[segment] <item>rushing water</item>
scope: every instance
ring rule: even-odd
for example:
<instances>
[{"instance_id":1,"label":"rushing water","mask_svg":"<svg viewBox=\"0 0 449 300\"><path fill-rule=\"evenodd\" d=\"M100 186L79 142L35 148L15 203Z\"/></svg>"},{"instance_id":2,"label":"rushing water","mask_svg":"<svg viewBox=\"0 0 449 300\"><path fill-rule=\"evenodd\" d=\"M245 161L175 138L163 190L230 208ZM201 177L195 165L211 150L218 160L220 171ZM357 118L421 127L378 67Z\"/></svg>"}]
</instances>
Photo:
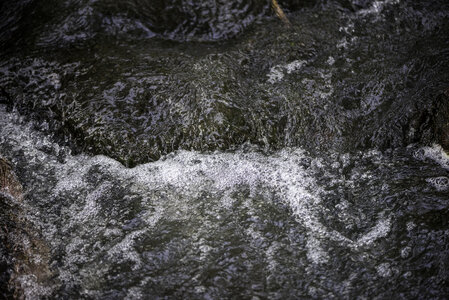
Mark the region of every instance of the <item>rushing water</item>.
<instances>
[{"instance_id":1,"label":"rushing water","mask_svg":"<svg viewBox=\"0 0 449 300\"><path fill-rule=\"evenodd\" d=\"M449 57L448 1L432 5L423 2L377 1L366 8L350 13L333 8L306 8L290 15L291 28L287 28L278 20L266 20L264 24L255 25L238 38L214 43L179 43L158 38L143 38L140 34L114 35L106 24L91 35L91 22L81 18L78 28L66 20L52 19L58 26L45 23L24 34L25 41L13 39L17 44L4 53L0 68L3 100L38 123L41 128L56 134L60 142L72 145L72 149L107 155L129 166L151 161L178 149L206 151L213 150L234 150L248 142L268 151L299 146L313 152L330 149L346 151L371 147L385 148L403 146L413 142L439 142L449 147L448 127L445 119L449 114L447 107L439 117L439 96L447 89ZM55 37L64 27L82 32L80 39L62 41ZM444 137L436 136L440 129L445 132Z\"/></svg>"},{"instance_id":2,"label":"rushing water","mask_svg":"<svg viewBox=\"0 0 449 300\"><path fill-rule=\"evenodd\" d=\"M285 299L310 298L445 299L449 293L449 157L444 149L449 149L449 4L444 1L278 1L289 10L290 28L270 16L269 1L157 1L23 1L16 2L1 12L0 107L0 154L10 161L25 192L20 200L0 192L2 213L0 237L0 288L5 288L7 279L25 298L148 299L161 298L214 299Z\"/></svg>"},{"instance_id":3,"label":"rushing water","mask_svg":"<svg viewBox=\"0 0 449 300\"><path fill-rule=\"evenodd\" d=\"M155 162L128 169L106 156L74 156L18 121L17 117L2 111L1 147L8 157L12 157L29 196L23 205L30 222L41 231L51 250L51 270L56 275L53 281L36 283L28 273L19 278L32 299L35 295L57 295L67 297L119 298L126 297L134 298L159 296L197 298L250 297L254 296L274 298L297 297L336 297L375 296L380 298L429 296L440 297L447 294L449 229L448 224L449 158L439 146L419 148L414 146L381 152L374 150L349 154L330 153L327 157L317 158L300 149L285 149L268 156L250 151L246 152L202 154L194 152L180 151Z\"/></svg>"}]
</instances>

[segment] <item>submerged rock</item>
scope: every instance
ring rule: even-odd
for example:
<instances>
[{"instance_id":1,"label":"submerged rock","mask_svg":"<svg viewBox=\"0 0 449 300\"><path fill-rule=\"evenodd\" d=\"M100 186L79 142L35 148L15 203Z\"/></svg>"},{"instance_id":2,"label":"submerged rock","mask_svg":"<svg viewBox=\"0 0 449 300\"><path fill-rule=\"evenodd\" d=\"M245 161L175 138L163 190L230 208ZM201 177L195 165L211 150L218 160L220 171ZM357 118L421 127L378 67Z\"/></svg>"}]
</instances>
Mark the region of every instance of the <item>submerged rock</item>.
<instances>
[{"instance_id":1,"label":"submerged rock","mask_svg":"<svg viewBox=\"0 0 449 300\"><path fill-rule=\"evenodd\" d=\"M435 118L434 125L435 139L445 150L449 152L449 88L444 94L439 97L437 106L436 107Z\"/></svg>"},{"instance_id":2,"label":"submerged rock","mask_svg":"<svg viewBox=\"0 0 449 300\"><path fill-rule=\"evenodd\" d=\"M321 157L312 156L301 148L287 149L267 155L252 151L219 152L207 154L190 151L179 151L155 162L128 168L106 156L67 155L62 163L58 157L63 147L51 142L49 137L25 124L16 113L8 113L0 106L0 150L12 161L29 194L23 199L30 209L26 211L26 216L35 222L50 246L50 263L57 281L42 298L82 299L129 298L134 299L157 298L221 299L258 297L262 299L308 298L378 298L382 299L443 297L449 293L449 251L448 195L449 185L449 158L439 146L425 147L414 146L383 151L369 150L352 153L329 152ZM31 287L25 290L40 295L40 291Z\"/></svg>"},{"instance_id":3,"label":"submerged rock","mask_svg":"<svg viewBox=\"0 0 449 300\"><path fill-rule=\"evenodd\" d=\"M195 19L164 20L164 14L154 16L159 27L152 25L150 2L139 0L129 1L130 7L122 2L105 0L33 1L21 0L1 7L0 43L6 40L0 54L0 102L21 114L6 112L0 104L0 150L13 164L0 159L0 288L22 298L180 298L385 298L441 298L448 294L448 220L449 158L439 145L398 147L414 143L447 145L448 96L444 91L448 83L449 3L443 0L431 1L319 1L317 6L290 13L291 28L286 29L278 19L263 19L268 1L216 1L222 7L208 15L212 1L151 1L165 13L193 7L195 12L207 12ZM241 29L229 12L234 2L240 11ZM75 150L109 155L73 155L62 144L69 144ZM179 149L213 150L238 150L209 153L185 151L164 155ZM130 166L155 159L159 161L127 169L112 157ZM291 0L290 10L298 9L304 2ZM35 128L54 134L52 138ZM24 194L18 178L26 185ZM372 148L392 148L382 152Z\"/></svg>"},{"instance_id":4,"label":"submerged rock","mask_svg":"<svg viewBox=\"0 0 449 300\"><path fill-rule=\"evenodd\" d=\"M48 47L75 46L88 40L104 35L111 37L146 39L157 37L179 41L213 41L231 38L241 33L252 24L261 20L264 16L273 14L270 7L271 0L240 0L226 1L204 0L152 0L121 0L117 1L107 0L20 0L9 3L0 4L0 41L7 45L18 45L32 47L36 45ZM297 9L314 3L314 0L284 0L279 3L288 9Z\"/></svg>"},{"instance_id":5,"label":"submerged rock","mask_svg":"<svg viewBox=\"0 0 449 300\"><path fill-rule=\"evenodd\" d=\"M33 293L37 292L40 296L45 295L45 286L51 283L52 272L50 271L49 260L50 255L48 246L40 237L38 232L27 219L22 205L23 195L22 187L12 169L10 165L5 159L0 157L0 205L2 212L0 216L0 284L2 293L0 296L7 298L13 297L17 299L29 299L37 297Z\"/></svg>"},{"instance_id":6,"label":"submerged rock","mask_svg":"<svg viewBox=\"0 0 449 300\"><path fill-rule=\"evenodd\" d=\"M58 142L71 144L74 149L111 156L129 166L158 159L162 155L181 149L207 151L236 149L246 144L253 144L267 151L294 146L301 146L313 152L330 149L349 151L374 147L383 148L402 146L414 142L444 142L444 137L434 126L423 132L426 111L432 120L442 120L438 95L449 80L446 70L448 64L449 6L444 0L430 4L418 4L414 1L386 1L366 2L355 1L351 12L335 9L338 2L290 13L291 28L286 29L279 20L267 20L234 39L213 43L180 43L137 35L124 29L112 35L106 30L94 30L95 38L84 30L76 47L41 43L48 31L52 34L61 33L64 38L71 38L70 34L56 29L70 23L63 18L53 20L33 43L30 49L2 56L0 67L3 102L12 102L18 111L36 121L39 128L53 132ZM89 18L89 13L81 11L82 16ZM109 18L102 13L102 23ZM104 1L94 5L111 5ZM119 3L115 11L123 12ZM134 21L145 19L136 15Z\"/></svg>"},{"instance_id":7,"label":"submerged rock","mask_svg":"<svg viewBox=\"0 0 449 300\"><path fill-rule=\"evenodd\" d=\"M20 201L23 195L22 187L17 178L13 172L9 162L5 159L0 156L0 193L5 197L9 196L17 199Z\"/></svg>"}]
</instances>

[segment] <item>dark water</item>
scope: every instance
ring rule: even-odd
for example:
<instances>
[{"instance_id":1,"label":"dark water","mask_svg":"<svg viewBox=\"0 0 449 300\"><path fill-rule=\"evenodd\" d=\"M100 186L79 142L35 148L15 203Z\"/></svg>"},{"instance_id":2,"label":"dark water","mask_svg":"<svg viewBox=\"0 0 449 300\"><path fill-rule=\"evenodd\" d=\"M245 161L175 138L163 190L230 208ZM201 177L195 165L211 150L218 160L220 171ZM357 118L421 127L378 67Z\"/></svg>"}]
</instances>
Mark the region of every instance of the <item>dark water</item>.
<instances>
[{"instance_id":1,"label":"dark water","mask_svg":"<svg viewBox=\"0 0 449 300\"><path fill-rule=\"evenodd\" d=\"M330 6L304 9L290 15L292 26L289 30L277 19L253 26L235 39L213 43L178 43L134 34L114 33L109 25L100 26L94 35L90 33L95 22L75 15L72 9L62 10L76 20L77 27L65 19L54 19L23 35L24 39L12 38L18 45L9 49L15 54L5 54L1 66L3 97L22 113L40 121L40 127L55 132L61 141L71 143L74 149L108 155L130 166L154 160L177 149L208 151L235 149L246 143L255 144L266 150L277 150L287 146L300 146L312 151L335 149L350 151L358 148L403 146L413 142L449 141L446 122L433 123L448 116L448 110L440 118L434 117L440 96L447 88L448 45L447 2L435 4L424 2L374 3L353 13ZM80 40L60 40L58 36L64 28L79 32ZM98 12L109 7L107 3L95 2L89 11L104 16ZM444 138L434 136L441 126L446 133Z\"/></svg>"},{"instance_id":2,"label":"dark water","mask_svg":"<svg viewBox=\"0 0 449 300\"><path fill-rule=\"evenodd\" d=\"M449 294L449 195L449 129L449 3L442 1L278 1L289 12L290 28L272 15L269 1L70 1L20 1L1 4L0 111L0 153L10 160L27 193L19 205L23 222L35 232L30 239L43 246L27 252L28 258L14 258L1 246L1 279L11 273L11 265L26 265L28 260L48 267L45 276L28 268L13 275L15 285L28 298L146 299L161 298L245 298L263 299L310 298L445 299Z\"/></svg>"}]
</instances>

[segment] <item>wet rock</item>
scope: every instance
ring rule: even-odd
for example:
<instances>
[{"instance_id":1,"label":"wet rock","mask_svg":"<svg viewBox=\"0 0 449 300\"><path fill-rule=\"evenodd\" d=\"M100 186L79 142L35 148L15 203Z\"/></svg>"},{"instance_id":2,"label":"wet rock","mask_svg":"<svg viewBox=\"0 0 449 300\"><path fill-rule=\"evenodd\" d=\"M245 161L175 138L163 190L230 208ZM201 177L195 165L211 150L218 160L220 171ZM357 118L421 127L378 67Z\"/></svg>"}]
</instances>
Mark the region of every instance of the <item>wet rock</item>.
<instances>
[{"instance_id":1,"label":"wet rock","mask_svg":"<svg viewBox=\"0 0 449 300\"><path fill-rule=\"evenodd\" d=\"M426 120L444 120L436 96L449 79L444 67L449 63L448 48L448 4L443 1L437 5L416 5L414 1L392 2L357 2L356 8L350 15L334 7L342 7L340 2L333 2L327 6L310 8L289 14L292 26L288 29L277 19L267 20L233 39L216 43L176 43L149 37L143 38L125 30L113 36L102 29L94 30L95 38L88 34L80 35L75 48L60 41L57 47L34 40L32 50L23 49L2 59L0 70L4 99L12 99L17 110L36 122L36 127L55 134L57 142L71 145L74 150L108 155L129 166L158 159L164 155L179 149L206 151L237 149L246 144L255 145L265 152L285 147L299 146L313 152L331 149L351 152L357 149L398 147L417 142L445 142L441 121L438 129ZM68 33L60 32L49 26L53 33L61 33L64 38L72 38ZM59 28L65 19L54 19ZM99 6L113 4L98 1ZM119 2L116 12L123 12ZM83 11L82 16L88 18L90 14Z\"/></svg>"},{"instance_id":2,"label":"wet rock","mask_svg":"<svg viewBox=\"0 0 449 300\"><path fill-rule=\"evenodd\" d=\"M22 187L7 160L0 157L0 205L2 212L0 216L0 285L3 294L1 296L7 298L13 297L17 299L28 299L33 298L33 288L39 287L40 290L44 290L46 285L51 283L50 277L52 276L49 265L49 249L37 231L27 219L23 210L22 202L23 198L23 192Z\"/></svg>"},{"instance_id":3,"label":"wet rock","mask_svg":"<svg viewBox=\"0 0 449 300\"><path fill-rule=\"evenodd\" d=\"M22 0L9 3L0 4L0 27L2 31L0 35L0 40L7 45L18 45L32 47L36 45L58 47L70 45L75 46L90 39L94 39L101 35L116 37L147 39L156 37L179 41L195 40L200 41L211 41L231 38L241 33L252 24L273 13L270 6L270 0L197 1L179 0L158 1L138 0L122 0L118 1L104 0L97 1L83 0L46 1L38 0ZM298 9L316 2L311 0L284 0L279 3L290 10Z\"/></svg>"},{"instance_id":4,"label":"wet rock","mask_svg":"<svg viewBox=\"0 0 449 300\"><path fill-rule=\"evenodd\" d=\"M5 197L9 196L19 200L20 201L23 195L22 187L18 180L16 176L13 172L10 163L5 159L0 156L0 193Z\"/></svg>"},{"instance_id":5,"label":"wet rock","mask_svg":"<svg viewBox=\"0 0 449 300\"><path fill-rule=\"evenodd\" d=\"M447 151L449 151L449 96L444 92L437 96L432 105L418 112L410 122L410 136L414 138L410 142L419 142L430 145L433 143L437 143L443 147Z\"/></svg>"},{"instance_id":6,"label":"wet rock","mask_svg":"<svg viewBox=\"0 0 449 300\"><path fill-rule=\"evenodd\" d=\"M439 102L437 107L437 111L435 115L434 132L435 130L436 140L445 150L449 152L449 88L443 95L438 98Z\"/></svg>"}]
</instances>

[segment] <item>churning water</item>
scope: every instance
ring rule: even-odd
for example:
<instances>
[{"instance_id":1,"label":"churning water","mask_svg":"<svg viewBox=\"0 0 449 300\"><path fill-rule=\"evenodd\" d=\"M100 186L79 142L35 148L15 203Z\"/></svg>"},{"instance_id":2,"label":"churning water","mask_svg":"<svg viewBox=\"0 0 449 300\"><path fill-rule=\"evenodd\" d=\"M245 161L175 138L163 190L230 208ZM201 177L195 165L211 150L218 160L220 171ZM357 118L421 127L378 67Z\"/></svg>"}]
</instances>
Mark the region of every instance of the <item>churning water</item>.
<instances>
[{"instance_id":1,"label":"churning water","mask_svg":"<svg viewBox=\"0 0 449 300\"><path fill-rule=\"evenodd\" d=\"M112 159L102 156L70 155L68 150L59 146L20 122L20 117L1 111L1 146L14 163L25 183L27 198L22 205L28 219L41 232L51 251L50 268L55 277L47 282L36 282L32 274L25 274L18 278L28 295L58 295L62 297L112 298L156 296L221 298L226 297L351 297L359 296L388 298L399 295L406 297L422 295L439 296L447 292L449 228L448 223L449 158L439 146L417 148L413 146L382 153L374 150L349 154L330 153L327 157L313 157L301 149L287 149L268 155L248 151L202 154L196 152L180 151L153 162L129 169Z\"/></svg>"},{"instance_id":2,"label":"churning water","mask_svg":"<svg viewBox=\"0 0 449 300\"><path fill-rule=\"evenodd\" d=\"M115 4L110 1L61 1L53 10L41 1L22 1L3 18L2 28L14 28L0 34L0 40L8 46L1 57L0 151L11 163L24 189L23 200L0 194L3 216L0 224L31 228L13 239L0 247L0 260L16 289L27 298L110 299L221 299L374 298L378 299L445 298L449 293L449 156L445 153L449 96L444 91L448 86L449 12L447 3L396 1L324 1L289 14L293 28L285 29L275 20L265 18L269 5L262 1L206 2L199 8L189 1L158 2L157 11L162 15L144 20L142 16L154 15L155 7L144 1ZM14 14L27 15L46 15L49 21L21 20ZM179 15L193 22L166 19L171 14ZM7 35L28 30L36 28L16 39ZM20 243L23 255L8 249ZM302 5L287 1L292 11ZM20 211L20 218L7 216ZM225 38L235 38L227 41L210 42Z\"/></svg>"}]
</instances>

